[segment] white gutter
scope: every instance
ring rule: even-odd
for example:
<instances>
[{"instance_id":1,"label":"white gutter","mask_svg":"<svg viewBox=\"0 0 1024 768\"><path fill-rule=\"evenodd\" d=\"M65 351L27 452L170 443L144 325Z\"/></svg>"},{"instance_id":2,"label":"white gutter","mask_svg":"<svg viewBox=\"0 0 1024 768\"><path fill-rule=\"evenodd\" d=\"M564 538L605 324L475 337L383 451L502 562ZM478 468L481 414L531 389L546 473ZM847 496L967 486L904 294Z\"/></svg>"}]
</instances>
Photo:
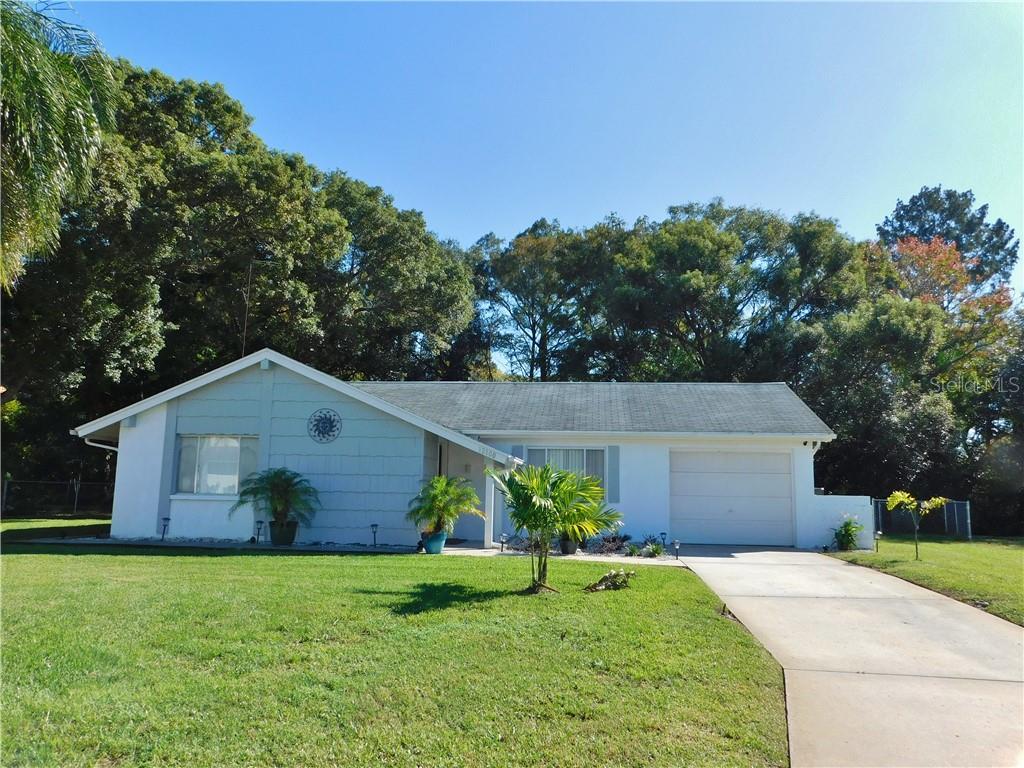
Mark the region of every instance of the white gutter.
<instances>
[{"instance_id":1,"label":"white gutter","mask_svg":"<svg viewBox=\"0 0 1024 768\"><path fill-rule=\"evenodd\" d=\"M83 438L86 445L116 452L120 451L117 446L105 444L97 442L90 438ZM71 430L72 434L76 434L74 430Z\"/></svg>"},{"instance_id":2,"label":"white gutter","mask_svg":"<svg viewBox=\"0 0 1024 768\"><path fill-rule=\"evenodd\" d=\"M778 433L756 432L665 432L643 431L598 431L576 430L510 430L466 429L466 432L482 438L508 437L535 438L567 438L571 436L607 439L632 439L637 440L656 439L661 440L684 439L763 439L776 440L780 439L827 442L836 438L835 433Z\"/></svg>"}]
</instances>

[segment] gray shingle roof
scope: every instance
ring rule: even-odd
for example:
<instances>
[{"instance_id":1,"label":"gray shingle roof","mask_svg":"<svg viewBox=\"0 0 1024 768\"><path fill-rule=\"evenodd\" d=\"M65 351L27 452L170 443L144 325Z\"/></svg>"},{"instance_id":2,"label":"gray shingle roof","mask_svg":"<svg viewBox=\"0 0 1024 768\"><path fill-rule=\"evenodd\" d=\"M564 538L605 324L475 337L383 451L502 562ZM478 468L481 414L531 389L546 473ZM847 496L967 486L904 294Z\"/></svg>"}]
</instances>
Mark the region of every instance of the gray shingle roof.
<instances>
[{"instance_id":1,"label":"gray shingle roof","mask_svg":"<svg viewBox=\"0 0 1024 768\"><path fill-rule=\"evenodd\" d=\"M469 434L485 434L492 431L549 431L768 434L831 437L831 429L784 383L652 383L350 382L353 386L439 424Z\"/></svg>"}]
</instances>

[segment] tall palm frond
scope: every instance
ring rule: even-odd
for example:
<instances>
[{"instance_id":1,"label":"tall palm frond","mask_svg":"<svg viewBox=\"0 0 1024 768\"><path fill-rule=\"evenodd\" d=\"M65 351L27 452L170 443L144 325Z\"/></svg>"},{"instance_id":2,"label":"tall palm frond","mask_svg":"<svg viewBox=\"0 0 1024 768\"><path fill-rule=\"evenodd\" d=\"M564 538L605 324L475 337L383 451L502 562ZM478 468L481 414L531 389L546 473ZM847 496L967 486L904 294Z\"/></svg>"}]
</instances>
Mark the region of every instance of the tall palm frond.
<instances>
[{"instance_id":1,"label":"tall palm frond","mask_svg":"<svg viewBox=\"0 0 1024 768\"><path fill-rule=\"evenodd\" d=\"M54 4L31 7L20 0L0 0L0 200L0 286L9 291L22 271L24 258L50 253L58 241L62 203L87 192L91 178L90 167L100 145L102 131L113 127L118 93L112 67L93 34L52 14L67 10L67 6Z\"/></svg>"},{"instance_id":2,"label":"tall palm frond","mask_svg":"<svg viewBox=\"0 0 1024 768\"><path fill-rule=\"evenodd\" d=\"M509 512L509 517L517 532L526 531L533 533L546 531L552 534L557 530L557 517L552 491L557 471L548 465L539 467L535 466L524 466L513 471L492 473L497 487L503 493Z\"/></svg>"},{"instance_id":3,"label":"tall palm frond","mask_svg":"<svg viewBox=\"0 0 1024 768\"><path fill-rule=\"evenodd\" d=\"M530 543L533 584L534 589L551 589L547 583L548 555L553 537L563 535L581 541L618 525L622 516L604 503L604 491L597 478L555 469L549 465L541 466L526 466L503 472L491 472L497 486L504 496L510 519L518 532L526 531Z\"/></svg>"}]
</instances>

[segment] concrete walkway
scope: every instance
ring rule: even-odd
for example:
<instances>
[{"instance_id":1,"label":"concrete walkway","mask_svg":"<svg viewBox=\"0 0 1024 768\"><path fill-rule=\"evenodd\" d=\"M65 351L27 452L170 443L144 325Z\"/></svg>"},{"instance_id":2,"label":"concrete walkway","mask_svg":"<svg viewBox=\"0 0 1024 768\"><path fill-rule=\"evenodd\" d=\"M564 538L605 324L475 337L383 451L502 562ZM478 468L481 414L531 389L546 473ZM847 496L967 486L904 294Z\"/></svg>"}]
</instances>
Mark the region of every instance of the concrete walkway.
<instances>
[{"instance_id":1,"label":"concrete walkway","mask_svg":"<svg viewBox=\"0 0 1024 768\"><path fill-rule=\"evenodd\" d=\"M681 551L681 559L722 598L730 610L764 645L784 668L792 766L1020 766L1024 748L1024 629L972 607L888 575L812 552L693 546Z\"/></svg>"}]
</instances>

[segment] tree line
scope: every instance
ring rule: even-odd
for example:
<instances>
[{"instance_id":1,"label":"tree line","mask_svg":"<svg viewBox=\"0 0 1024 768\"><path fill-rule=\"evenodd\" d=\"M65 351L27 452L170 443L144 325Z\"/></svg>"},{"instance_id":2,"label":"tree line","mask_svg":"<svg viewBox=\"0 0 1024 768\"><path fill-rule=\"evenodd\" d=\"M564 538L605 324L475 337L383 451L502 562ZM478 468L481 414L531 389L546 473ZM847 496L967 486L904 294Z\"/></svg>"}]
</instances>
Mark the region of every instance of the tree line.
<instances>
[{"instance_id":1,"label":"tree line","mask_svg":"<svg viewBox=\"0 0 1024 768\"><path fill-rule=\"evenodd\" d=\"M77 48L46 46L55 56L88 61L64 74L110 86L78 94L97 107L89 125L55 119L51 132L97 137L69 149L86 170L46 180L47 149L60 144L27 118L42 97L19 92L32 86L34 59L22 58L4 30L4 186L20 192L4 199L2 340L3 470L18 477L99 479L112 470L101 453L68 436L67 429L267 345L344 379L484 379L662 381L786 381L839 435L818 453L816 480L830 491L882 496L899 487L921 494L973 499L976 531L1020 533L1024 509L1024 313L1014 306L1008 280L1019 250L1015 232L966 192L929 186L896 206L868 242L849 237L835 220L813 214L787 215L715 201L672 206L664 219L627 222L615 216L578 229L542 218L506 242L491 233L467 248L433 234L420 212L399 209L384 191L339 171L321 172L298 155L269 149L255 134L244 108L219 85L182 80L106 58L79 39ZM3 0L4 28L19 2Z\"/></svg>"}]
</instances>

